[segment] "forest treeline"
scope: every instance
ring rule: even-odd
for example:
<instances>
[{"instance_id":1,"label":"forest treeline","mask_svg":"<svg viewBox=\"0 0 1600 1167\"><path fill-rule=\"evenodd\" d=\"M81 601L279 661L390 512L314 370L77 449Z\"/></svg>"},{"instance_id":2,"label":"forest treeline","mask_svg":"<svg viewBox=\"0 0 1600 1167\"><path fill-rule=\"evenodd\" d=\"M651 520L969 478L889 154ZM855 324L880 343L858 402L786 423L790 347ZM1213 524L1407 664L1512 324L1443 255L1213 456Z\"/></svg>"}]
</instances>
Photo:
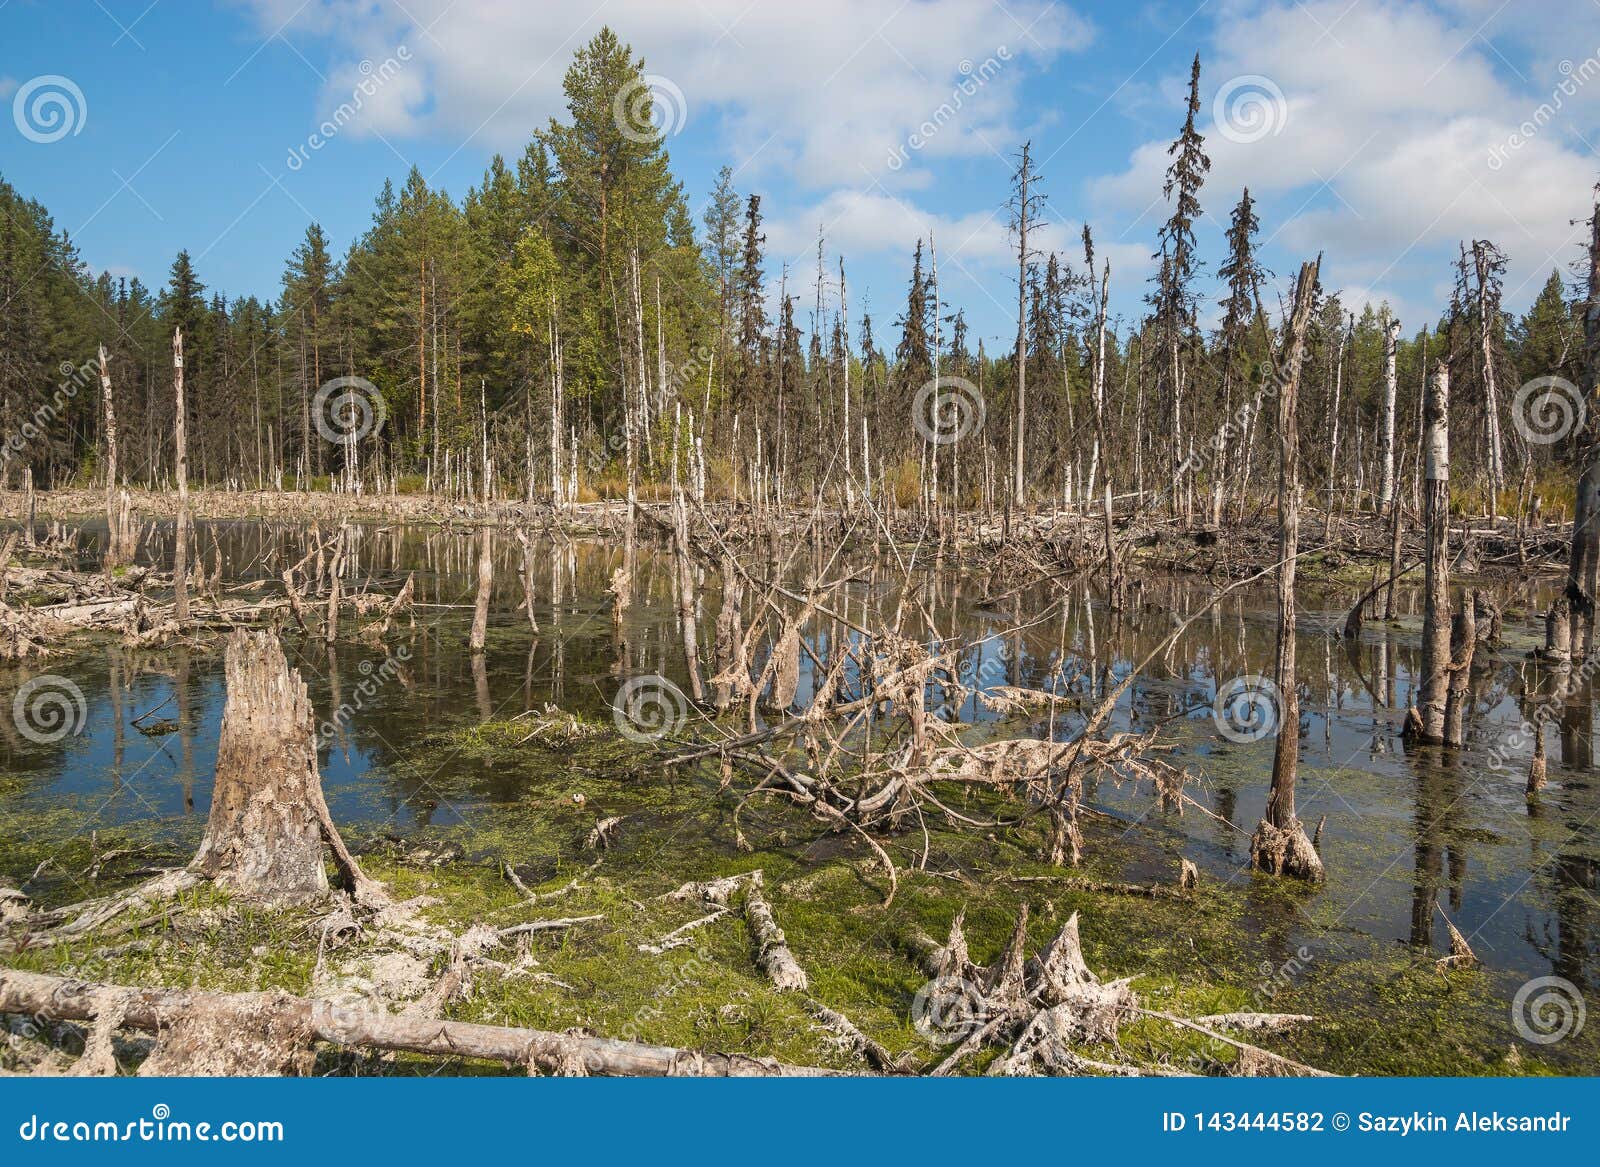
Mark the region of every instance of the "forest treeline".
<instances>
[{"instance_id":1,"label":"forest treeline","mask_svg":"<svg viewBox=\"0 0 1600 1167\"><path fill-rule=\"evenodd\" d=\"M208 289L187 252L177 255L163 288L91 272L45 208L0 179L0 374L3 486L96 482L103 466L98 345L107 348L125 483L160 486L173 477L172 333L183 331L190 474L201 483L239 487L336 485L565 499L665 480L681 451L698 490L809 501L817 487L960 505L1053 504L1140 492L1168 508L1215 520L1261 493L1274 457L1262 392L1282 317L1256 253L1261 226L1249 192L1208 188L1197 57L1165 187L1167 217L1140 319L1108 319L1106 304L1117 281L1087 229L1070 253L1037 249L1046 186L1025 146L1011 179L1019 336L1000 353L973 343L964 312L939 291L936 239L917 244L899 311L878 321L851 301L847 264L819 238L815 260L789 265L766 250L760 192L737 190L728 167L699 210L673 175L661 136L638 124L644 65L608 28L578 52L565 78L566 119L552 119L513 162L498 156L459 201L413 171L378 194L370 226L341 256L315 223L289 257L275 298L227 298ZM1351 508L1416 497L1423 370L1441 359L1450 364L1454 487L1468 505L1507 514L1541 490L1570 497L1571 473L1543 474L1571 454L1562 418L1560 389L1518 394L1535 377L1580 382L1582 293L1554 270L1523 316L1501 308L1505 256L1492 240L1463 240L1453 295L1435 320L1394 322L1386 305L1350 304L1318 287L1300 393L1307 500ZM1225 254L1200 256L1193 228L1205 210L1229 209ZM349 396L378 395L354 433Z\"/></svg>"}]
</instances>

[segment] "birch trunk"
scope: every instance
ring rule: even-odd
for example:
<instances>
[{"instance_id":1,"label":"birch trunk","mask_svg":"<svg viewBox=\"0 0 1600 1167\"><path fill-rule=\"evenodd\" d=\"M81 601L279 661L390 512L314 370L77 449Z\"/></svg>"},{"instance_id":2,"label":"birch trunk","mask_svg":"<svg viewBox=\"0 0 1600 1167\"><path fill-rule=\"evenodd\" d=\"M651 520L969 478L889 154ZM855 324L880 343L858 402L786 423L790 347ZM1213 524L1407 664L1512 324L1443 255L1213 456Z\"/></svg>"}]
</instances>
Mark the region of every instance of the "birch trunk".
<instances>
[{"instance_id":1,"label":"birch trunk","mask_svg":"<svg viewBox=\"0 0 1600 1167\"><path fill-rule=\"evenodd\" d=\"M1424 402L1425 454L1424 524L1426 548L1425 554L1424 615L1420 695L1411 725L1414 736L1426 743L1444 742L1450 659L1450 610L1448 541L1449 519L1449 370L1443 360L1436 365Z\"/></svg>"},{"instance_id":2,"label":"birch trunk","mask_svg":"<svg viewBox=\"0 0 1600 1167\"><path fill-rule=\"evenodd\" d=\"M1394 504L1396 490L1396 456L1397 348L1401 325L1397 319L1389 319L1385 328L1384 363L1384 387L1380 459L1381 469L1379 500L1380 512Z\"/></svg>"}]
</instances>

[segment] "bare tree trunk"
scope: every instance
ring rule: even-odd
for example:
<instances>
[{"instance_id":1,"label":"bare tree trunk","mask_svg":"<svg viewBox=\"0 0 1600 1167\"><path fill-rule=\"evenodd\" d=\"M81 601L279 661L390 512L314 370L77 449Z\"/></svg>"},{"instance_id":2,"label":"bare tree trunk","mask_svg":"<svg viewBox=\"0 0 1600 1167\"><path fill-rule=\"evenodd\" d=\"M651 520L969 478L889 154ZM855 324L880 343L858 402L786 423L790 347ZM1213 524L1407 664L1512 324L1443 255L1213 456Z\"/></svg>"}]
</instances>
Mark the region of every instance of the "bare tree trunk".
<instances>
[{"instance_id":1,"label":"bare tree trunk","mask_svg":"<svg viewBox=\"0 0 1600 1167\"><path fill-rule=\"evenodd\" d=\"M1595 602L1600 586L1600 204L1591 220L1590 265L1587 301L1584 312L1585 363L1583 397L1588 406L1579 444L1578 463L1581 468L1577 482L1568 579L1565 592L1571 609L1571 637L1570 660L1575 664L1585 661L1594 647Z\"/></svg>"},{"instance_id":2,"label":"bare tree trunk","mask_svg":"<svg viewBox=\"0 0 1600 1167\"><path fill-rule=\"evenodd\" d=\"M121 531L116 496L118 477L118 447L112 383L109 371L108 357L104 346L100 345L98 351L100 377L103 394L105 442L106 452L105 489L107 528L106 542L102 558L104 567L110 569L125 562L125 537Z\"/></svg>"},{"instance_id":3,"label":"bare tree trunk","mask_svg":"<svg viewBox=\"0 0 1600 1167\"><path fill-rule=\"evenodd\" d=\"M1295 592L1299 526L1299 499L1297 398L1307 331L1321 259L1302 264L1282 356L1276 371L1280 383L1278 399L1279 469L1278 623L1275 679L1278 714L1273 770L1265 814L1251 840L1251 861L1256 868L1275 874L1316 881L1323 879L1322 863L1296 814L1295 799L1299 737L1299 710L1296 671L1296 629Z\"/></svg>"},{"instance_id":4,"label":"bare tree trunk","mask_svg":"<svg viewBox=\"0 0 1600 1167\"><path fill-rule=\"evenodd\" d=\"M680 441L675 440L672 457L673 540L680 624L691 695L695 702L702 702L705 696L698 653L698 633L695 604L693 569L689 553L687 507L679 475L678 462ZM677 416L681 420L681 406Z\"/></svg>"},{"instance_id":5,"label":"bare tree trunk","mask_svg":"<svg viewBox=\"0 0 1600 1167\"><path fill-rule=\"evenodd\" d=\"M1446 702L1444 744L1459 748L1466 744L1466 716L1471 704L1469 683L1477 636L1476 619L1476 591L1470 591L1463 594L1461 603L1453 618L1451 638L1452 653Z\"/></svg>"},{"instance_id":6,"label":"bare tree trunk","mask_svg":"<svg viewBox=\"0 0 1600 1167\"><path fill-rule=\"evenodd\" d=\"M1385 590L1385 604L1383 618L1387 621L1393 621L1396 615L1396 593L1402 553L1402 517L1405 509L1397 495L1391 497L1390 508L1390 570L1389 581Z\"/></svg>"},{"instance_id":7,"label":"bare tree trunk","mask_svg":"<svg viewBox=\"0 0 1600 1167\"><path fill-rule=\"evenodd\" d=\"M1384 368L1384 388L1380 458L1381 466L1379 501L1380 513L1394 504L1396 491L1396 458L1397 348L1401 325L1397 319L1389 319L1385 327Z\"/></svg>"},{"instance_id":8,"label":"bare tree trunk","mask_svg":"<svg viewBox=\"0 0 1600 1167\"><path fill-rule=\"evenodd\" d=\"M175 407L175 473L178 502L173 569L174 597L174 618L180 630L188 626L188 542L189 538L187 430L184 385L184 363L182 328L174 330L173 353Z\"/></svg>"},{"instance_id":9,"label":"bare tree trunk","mask_svg":"<svg viewBox=\"0 0 1600 1167\"><path fill-rule=\"evenodd\" d=\"M1333 516L1335 507L1336 473L1338 466L1340 446L1340 406L1342 391L1342 376L1345 347L1349 334L1341 334L1334 357L1335 367L1333 379L1332 426L1323 535L1324 542L1330 542Z\"/></svg>"},{"instance_id":10,"label":"bare tree trunk","mask_svg":"<svg viewBox=\"0 0 1600 1167\"><path fill-rule=\"evenodd\" d=\"M1103 523L1106 564L1106 586L1108 611L1121 612L1124 606L1124 586L1118 567L1113 529L1113 510L1112 487L1108 468L1107 479L1104 485Z\"/></svg>"},{"instance_id":11,"label":"bare tree trunk","mask_svg":"<svg viewBox=\"0 0 1600 1167\"><path fill-rule=\"evenodd\" d=\"M1424 402L1426 485L1424 496L1425 562L1425 598L1420 695L1407 726L1418 740L1434 744L1444 742L1450 659L1450 614L1448 542L1449 520L1449 369L1442 360L1435 368Z\"/></svg>"},{"instance_id":12,"label":"bare tree trunk","mask_svg":"<svg viewBox=\"0 0 1600 1167\"><path fill-rule=\"evenodd\" d=\"M1015 350L1016 378L1016 396L1013 406L1013 478L1007 514L1007 531L1009 535L1009 518L1013 507L1021 504L1024 489L1026 421L1026 326L1029 208L1029 186L1032 178L1031 171L1030 142L1023 145L1019 179L1018 222L1019 235L1018 320Z\"/></svg>"},{"instance_id":13,"label":"bare tree trunk","mask_svg":"<svg viewBox=\"0 0 1600 1167\"><path fill-rule=\"evenodd\" d=\"M474 615L470 636L470 649L475 654L483 653L485 646L489 604L493 578L493 535L491 527L485 526L480 533L479 553L477 563L477 586Z\"/></svg>"},{"instance_id":14,"label":"bare tree trunk","mask_svg":"<svg viewBox=\"0 0 1600 1167\"><path fill-rule=\"evenodd\" d=\"M1492 521L1499 518L1499 494L1504 479L1503 454L1493 356L1488 283L1486 244L1482 241L1474 241L1473 248L1477 285L1479 313L1479 336L1484 382L1489 485L1489 514Z\"/></svg>"}]
</instances>

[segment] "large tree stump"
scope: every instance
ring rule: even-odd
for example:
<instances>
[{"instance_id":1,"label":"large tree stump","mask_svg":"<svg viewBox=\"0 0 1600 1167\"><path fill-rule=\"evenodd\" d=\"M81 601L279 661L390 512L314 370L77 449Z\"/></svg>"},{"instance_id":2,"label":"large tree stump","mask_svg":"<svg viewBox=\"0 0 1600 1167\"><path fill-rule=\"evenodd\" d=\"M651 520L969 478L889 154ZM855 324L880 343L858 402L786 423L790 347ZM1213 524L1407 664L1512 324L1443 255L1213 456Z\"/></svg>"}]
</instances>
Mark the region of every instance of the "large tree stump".
<instances>
[{"instance_id":1,"label":"large tree stump","mask_svg":"<svg viewBox=\"0 0 1600 1167\"><path fill-rule=\"evenodd\" d=\"M327 841L349 890L366 903L385 899L381 887L362 874L333 826L321 788L312 708L298 670L290 670L275 635L238 629L227 644L225 663L227 694L222 723L213 798L206 832L191 867L234 892L281 903L320 898L330 890L321 845Z\"/></svg>"}]
</instances>

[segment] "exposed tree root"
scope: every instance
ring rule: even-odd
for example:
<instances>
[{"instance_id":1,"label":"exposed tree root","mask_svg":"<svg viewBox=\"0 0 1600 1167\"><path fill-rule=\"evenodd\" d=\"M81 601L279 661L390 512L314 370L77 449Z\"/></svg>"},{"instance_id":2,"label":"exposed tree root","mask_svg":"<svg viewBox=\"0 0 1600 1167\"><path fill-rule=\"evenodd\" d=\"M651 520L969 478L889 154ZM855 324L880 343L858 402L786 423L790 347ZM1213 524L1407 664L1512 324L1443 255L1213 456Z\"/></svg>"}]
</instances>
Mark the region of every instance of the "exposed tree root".
<instances>
[{"instance_id":1,"label":"exposed tree root","mask_svg":"<svg viewBox=\"0 0 1600 1167\"><path fill-rule=\"evenodd\" d=\"M1320 883L1325 877L1324 865L1315 848L1298 819L1288 828L1278 828L1265 819L1261 819L1250 843L1252 865L1258 870L1279 876L1285 876Z\"/></svg>"}]
</instances>

